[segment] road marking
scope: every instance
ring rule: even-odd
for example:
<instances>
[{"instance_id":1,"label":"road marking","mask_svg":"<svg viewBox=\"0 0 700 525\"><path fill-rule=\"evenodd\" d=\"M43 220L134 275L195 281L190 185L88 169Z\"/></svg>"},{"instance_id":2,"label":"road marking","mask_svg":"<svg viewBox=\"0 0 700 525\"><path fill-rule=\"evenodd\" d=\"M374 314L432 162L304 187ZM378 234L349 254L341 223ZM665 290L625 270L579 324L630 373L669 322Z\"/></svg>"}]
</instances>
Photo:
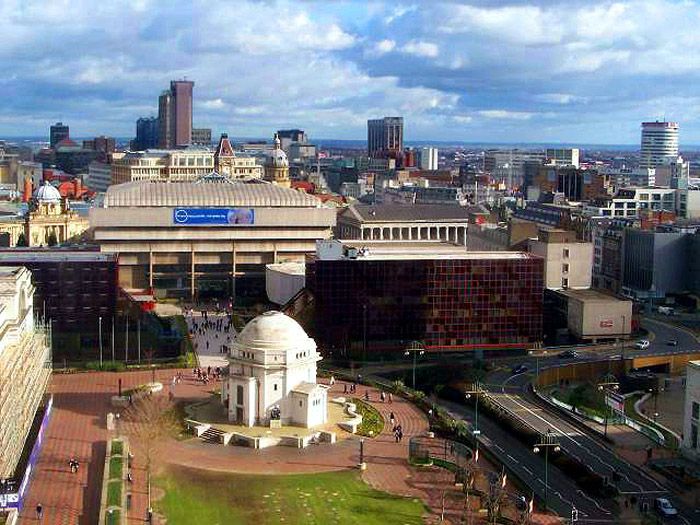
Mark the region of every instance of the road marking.
<instances>
[{"instance_id":1,"label":"road marking","mask_svg":"<svg viewBox=\"0 0 700 525\"><path fill-rule=\"evenodd\" d=\"M515 459L515 458L508 454L507 457L511 459L510 460L517 464L519 463L519 461Z\"/></svg>"},{"instance_id":2,"label":"road marking","mask_svg":"<svg viewBox=\"0 0 700 525\"><path fill-rule=\"evenodd\" d=\"M579 489L577 492L577 494L585 498L593 503L596 507L607 515L611 515L611 512L604 508L600 506L600 505L597 501L586 494L586 493Z\"/></svg>"},{"instance_id":3,"label":"road marking","mask_svg":"<svg viewBox=\"0 0 700 525\"><path fill-rule=\"evenodd\" d=\"M526 466L521 467L531 476L535 476L534 475L533 471L532 471Z\"/></svg>"}]
</instances>

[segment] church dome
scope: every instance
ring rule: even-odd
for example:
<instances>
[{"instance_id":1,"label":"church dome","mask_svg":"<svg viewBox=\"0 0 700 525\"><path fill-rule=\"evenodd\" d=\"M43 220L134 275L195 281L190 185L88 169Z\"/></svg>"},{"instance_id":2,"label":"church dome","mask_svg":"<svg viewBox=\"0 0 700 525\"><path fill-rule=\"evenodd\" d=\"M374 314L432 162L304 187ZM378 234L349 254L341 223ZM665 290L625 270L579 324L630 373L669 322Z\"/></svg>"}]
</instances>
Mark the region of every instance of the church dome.
<instances>
[{"instance_id":1,"label":"church dome","mask_svg":"<svg viewBox=\"0 0 700 525\"><path fill-rule=\"evenodd\" d=\"M268 311L250 321L236 337L234 343L235 345L249 349L274 350L285 350L295 348L303 348L316 347L315 343L295 320L279 311Z\"/></svg>"},{"instance_id":2,"label":"church dome","mask_svg":"<svg viewBox=\"0 0 700 525\"><path fill-rule=\"evenodd\" d=\"M51 203L59 203L61 200L61 196L59 190L50 184L49 181L45 181L44 185L41 186L35 191L34 196L35 199L40 202Z\"/></svg>"},{"instance_id":3,"label":"church dome","mask_svg":"<svg viewBox=\"0 0 700 525\"><path fill-rule=\"evenodd\" d=\"M268 162L270 166L278 168L283 167L288 167L289 165L288 159L286 153L281 149L276 149L271 152L268 158Z\"/></svg>"}]
</instances>

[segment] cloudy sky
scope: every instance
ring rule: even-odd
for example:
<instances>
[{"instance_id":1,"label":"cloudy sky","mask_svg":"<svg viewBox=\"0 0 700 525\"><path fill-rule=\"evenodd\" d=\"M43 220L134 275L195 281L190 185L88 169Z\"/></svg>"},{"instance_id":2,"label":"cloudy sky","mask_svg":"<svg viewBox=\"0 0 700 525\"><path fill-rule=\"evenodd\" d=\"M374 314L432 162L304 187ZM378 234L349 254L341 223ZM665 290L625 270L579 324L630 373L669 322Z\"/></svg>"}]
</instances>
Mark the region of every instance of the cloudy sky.
<instances>
[{"instance_id":1,"label":"cloudy sky","mask_svg":"<svg viewBox=\"0 0 700 525\"><path fill-rule=\"evenodd\" d=\"M640 121L664 117L681 122L681 143L700 144L700 5L692 1L648 0L619 2L583 1L392 1L381 2L275 1L95 0L0 0L0 62L4 65L0 83L0 135L41 135L55 119L69 123L72 136L99 134L132 136L136 118L157 113L157 96L175 77L195 80L195 125L238 136L267 136L280 127L302 127L314 138L365 139L367 119L389 115L404 115L407 140L503 141L607 143L638 143Z\"/></svg>"}]
</instances>

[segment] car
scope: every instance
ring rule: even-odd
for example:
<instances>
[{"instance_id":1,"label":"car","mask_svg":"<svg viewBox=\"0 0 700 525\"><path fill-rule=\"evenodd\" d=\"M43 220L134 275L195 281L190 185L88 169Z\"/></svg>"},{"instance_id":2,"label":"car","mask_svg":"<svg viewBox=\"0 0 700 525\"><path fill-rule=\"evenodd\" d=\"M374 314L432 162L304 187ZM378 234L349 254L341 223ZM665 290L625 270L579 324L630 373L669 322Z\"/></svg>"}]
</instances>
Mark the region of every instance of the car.
<instances>
[{"instance_id":1,"label":"car","mask_svg":"<svg viewBox=\"0 0 700 525\"><path fill-rule=\"evenodd\" d=\"M528 367L523 364L521 364L516 366L511 370L511 374L514 375L520 374L524 373L528 371Z\"/></svg>"},{"instance_id":2,"label":"car","mask_svg":"<svg viewBox=\"0 0 700 525\"><path fill-rule=\"evenodd\" d=\"M678 511L671 503L667 498L660 497L655 499L654 504L655 509L661 516L666 517L674 517L678 515Z\"/></svg>"},{"instance_id":3,"label":"car","mask_svg":"<svg viewBox=\"0 0 700 525\"><path fill-rule=\"evenodd\" d=\"M636 343L635 344L635 345L637 348L642 350L646 349L650 346L650 342L647 340L641 340Z\"/></svg>"},{"instance_id":4,"label":"car","mask_svg":"<svg viewBox=\"0 0 700 525\"><path fill-rule=\"evenodd\" d=\"M672 340L668 340L667 343L668 346L678 346L678 340L674 339L670 339Z\"/></svg>"},{"instance_id":5,"label":"car","mask_svg":"<svg viewBox=\"0 0 700 525\"><path fill-rule=\"evenodd\" d=\"M579 353L574 350L567 350L558 354L559 359L575 359L579 357Z\"/></svg>"}]
</instances>

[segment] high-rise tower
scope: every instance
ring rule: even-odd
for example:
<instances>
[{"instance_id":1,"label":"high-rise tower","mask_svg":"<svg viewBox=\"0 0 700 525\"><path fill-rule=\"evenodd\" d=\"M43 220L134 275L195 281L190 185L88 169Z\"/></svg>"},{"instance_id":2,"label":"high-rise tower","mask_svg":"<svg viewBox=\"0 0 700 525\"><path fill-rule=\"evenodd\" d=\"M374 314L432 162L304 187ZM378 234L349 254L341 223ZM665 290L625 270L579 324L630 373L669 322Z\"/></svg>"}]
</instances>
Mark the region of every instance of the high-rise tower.
<instances>
[{"instance_id":1,"label":"high-rise tower","mask_svg":"<svg viewBox=\"0 0 700 525\"><path fill-rule=\"evenodd\" d=\"M382 119L368 120L368 156L374 158L398 157L403 152L403 117L385 117Z\"/></svg>"},{"instance_id":2,"label":"high-rise tower","mask_svg":"<svg viewBox=\"0 0 700 525\"><path fill-rule=\"evenodd\" d=\"M169 149L177 147L190 145L192 141L193 101L193 90L194 82L185 80L171 81L170 90L166 90L159 96L159 147Z\"/></svg>"},{"instance_id":3,"label":"high-rise tower","mask_svg":"<svg viewBox=\"0 0 700 525\"><path fill-rule=\"evenodd\" d=\"M641 169L653 168L678 158L678 139L679 127L677 123L673 122L665 122L655 121L655 122L642 122L640 165Z\"/></svg>"}]
</instances>

